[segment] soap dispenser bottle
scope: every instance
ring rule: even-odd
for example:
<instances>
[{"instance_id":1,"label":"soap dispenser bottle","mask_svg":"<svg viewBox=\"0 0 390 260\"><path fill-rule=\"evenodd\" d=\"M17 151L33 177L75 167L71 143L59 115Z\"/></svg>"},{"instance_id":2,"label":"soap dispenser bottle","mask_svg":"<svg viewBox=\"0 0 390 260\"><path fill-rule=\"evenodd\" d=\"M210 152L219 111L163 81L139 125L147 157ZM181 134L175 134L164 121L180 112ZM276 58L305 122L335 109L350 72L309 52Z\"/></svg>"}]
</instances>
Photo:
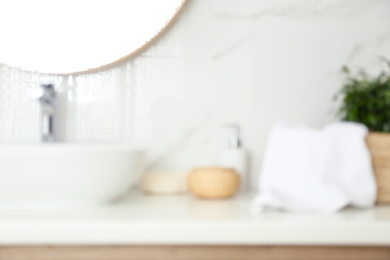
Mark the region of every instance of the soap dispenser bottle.
<instances>
[{"instance_id":1,"label":"soap dispenser bottle","mask_svg":"<svg viewBox=\"0 0 390 260\"><path fill-rule=\"evenodd\" d=\"M247 155L246 151L241 147L240 135L239 130L239 126L236 124L226 124L229 129L229 133L228 146L222 153L220 164L222 167L231 168L235 169L240 176L241 180L241 186L239 190L244 191L248 189L248 174L247 170L248 166Z\"/></svg>"}]
</instances>

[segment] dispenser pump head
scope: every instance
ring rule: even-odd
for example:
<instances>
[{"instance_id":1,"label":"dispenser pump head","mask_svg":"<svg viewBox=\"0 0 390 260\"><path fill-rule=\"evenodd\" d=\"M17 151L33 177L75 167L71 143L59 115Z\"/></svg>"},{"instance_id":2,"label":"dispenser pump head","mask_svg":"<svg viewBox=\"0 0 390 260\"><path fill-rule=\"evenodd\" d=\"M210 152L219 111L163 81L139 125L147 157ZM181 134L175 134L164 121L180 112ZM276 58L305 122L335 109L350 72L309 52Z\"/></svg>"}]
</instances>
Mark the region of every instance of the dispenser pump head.
<instances>
[{"instance_id":1,"label":"dispenser pump head","mask_svg":"<svg viewBox=\"0 0 390 260\"><path fill-rule=\"evenodd\" d=\"M241 147L241 143L239 135L239 128L238 124L230 123L225 125L230 129L230 131L228 145L228 147L233 149L237 149Z\"/></svg>"}]
</instances>

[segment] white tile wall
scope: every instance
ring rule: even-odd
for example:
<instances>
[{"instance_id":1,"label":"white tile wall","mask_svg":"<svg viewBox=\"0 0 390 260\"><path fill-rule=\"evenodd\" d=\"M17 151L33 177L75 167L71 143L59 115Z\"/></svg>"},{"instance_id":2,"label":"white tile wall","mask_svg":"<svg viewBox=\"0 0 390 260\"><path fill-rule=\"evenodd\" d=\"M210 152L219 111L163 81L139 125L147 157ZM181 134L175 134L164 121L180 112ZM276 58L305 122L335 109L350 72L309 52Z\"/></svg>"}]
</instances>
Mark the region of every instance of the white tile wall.
<instances>
[{"instance_id":1,"label":"white tile wall","mask_svg":"<svg viewBox=\"0 0 390 260\"><path fill-rule=\"evenodd\" d=\"M62 88L62 100L69 105L64 114L67 118L65 139L78 142L93 141L121 141L142 143L148 147L148 170L168 170L185 172L193 167L214 164L223 146L226 134L222 126L226 122L237 122L241 125L243 143L251 155L251 170L254 187L259 172L268 132L276 121L303 121L316 126L320 126L335 119L332 96L341 86L342 78L339 73L342 65L371 68L374 72L378 67L378 55L390 57L390 0L277 0L191 0L184 12L170 30L145 52L122 66L97 74L80 76L73 79L73 85ZM42 75L9 72L2 66L0 76L0 137L1 141L35 141L39 139L38 121L39 112L37 104L22 95L27 87L38 83Z\"/></svg>"}]
</instances>

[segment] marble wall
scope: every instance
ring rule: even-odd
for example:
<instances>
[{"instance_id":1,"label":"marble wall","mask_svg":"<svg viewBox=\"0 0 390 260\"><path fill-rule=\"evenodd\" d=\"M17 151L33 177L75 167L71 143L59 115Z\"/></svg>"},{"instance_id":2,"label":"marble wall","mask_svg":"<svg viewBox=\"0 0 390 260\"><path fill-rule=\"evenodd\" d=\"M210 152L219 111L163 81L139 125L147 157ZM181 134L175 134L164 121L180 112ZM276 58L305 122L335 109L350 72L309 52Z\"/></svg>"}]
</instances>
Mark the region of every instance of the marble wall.
<instances>
[{"instance_id":1,"label":"marble wall","mask_svg":"<svg viewBox=\"0 0 390 260\"><path fill-rule=\"evenodd\" d=\"M342 81L340 70L343 65L367 68L374 73L381 65L377 56L390 57L390 0L384 0L208 0L190 0L184 11L176 22L153 46L136 58L117 68L97 74L55 80L68 83L61 88L67 108L64 140L76 142L117 141L135 143L148 147L148 162L147 171L172 171L185 173L193 167L215 164L227 141L224 123L235 122L241 126L243 145L250 154L252 186L256 187L256 180L260 170L268 133L273 124L279 121L301 121L318 127L337 119L335 112L336 105L332 101L333 94L341 87ZM29 101L21 106L14 91L10 92L9 80L2 74L0 94L0 138L3 142L11 140L38 141L36 121L38 108ZM21 127L33 126L34 131L16 131ZM10 123L17 116L19 123Z\"/></svg>"},{"instance_id":2,"label":"marble wall","mask_svg":"<svg viewBox=\"0 0 390 260\"><path fill-rule=\"evenodd\" d=\"M185 12L172 29L158 44L178 43L183 48L182 53L184 79L182 85L176 86L178 96L172 99L164 98L154 106L153 123L154 158L164 155L156 166L157 169L186 170L194 166L214 164L224 143L226 135L223 126L224 122L238 122L242 129L242 139L244 147L250 152L251 162L252 186L256 186L257 176L261 168L262 158L268 134L272 125L279 121L300 121L319 127L336 119L335 112L336 106L332 101L332 96L341 87L342 81L340 70L343 65L368 68L375 70L379 67L378 56L382 55L390 58L390 1L362 0L328 0L324 1L310 0L263 1L253 0L193 0L189 4ZM159 86L167 89L169 84Z\"/></svg>"}]
</instances>

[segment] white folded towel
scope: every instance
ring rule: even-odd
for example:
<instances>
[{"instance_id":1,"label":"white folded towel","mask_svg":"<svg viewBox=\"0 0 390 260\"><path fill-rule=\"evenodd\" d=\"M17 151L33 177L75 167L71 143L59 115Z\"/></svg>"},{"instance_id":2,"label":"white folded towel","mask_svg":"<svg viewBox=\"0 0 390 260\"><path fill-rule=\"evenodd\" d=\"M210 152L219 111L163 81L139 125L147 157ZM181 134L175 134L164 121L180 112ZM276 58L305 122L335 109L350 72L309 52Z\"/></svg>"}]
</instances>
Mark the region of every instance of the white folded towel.
<instances>
[{"instance_id":1,"label":"white folded towel","mask_svg":"<svg viewBox=\"0 0 390 260\"><path fill-rule=\"evenodd\" d=\"M266 208L272 208L293 211L335 212L348 205L359 207L365 207L374 206L377 190L371 162L370 154L365 142L368 129L362 124L347 122L339 122L328 125L321 130L309 127L301 124L297 125L278 124L273 127L268 142L259 183L260 194L252 201L252 206L255 211L260 211Z\"/></svg>"}]
</instances>

